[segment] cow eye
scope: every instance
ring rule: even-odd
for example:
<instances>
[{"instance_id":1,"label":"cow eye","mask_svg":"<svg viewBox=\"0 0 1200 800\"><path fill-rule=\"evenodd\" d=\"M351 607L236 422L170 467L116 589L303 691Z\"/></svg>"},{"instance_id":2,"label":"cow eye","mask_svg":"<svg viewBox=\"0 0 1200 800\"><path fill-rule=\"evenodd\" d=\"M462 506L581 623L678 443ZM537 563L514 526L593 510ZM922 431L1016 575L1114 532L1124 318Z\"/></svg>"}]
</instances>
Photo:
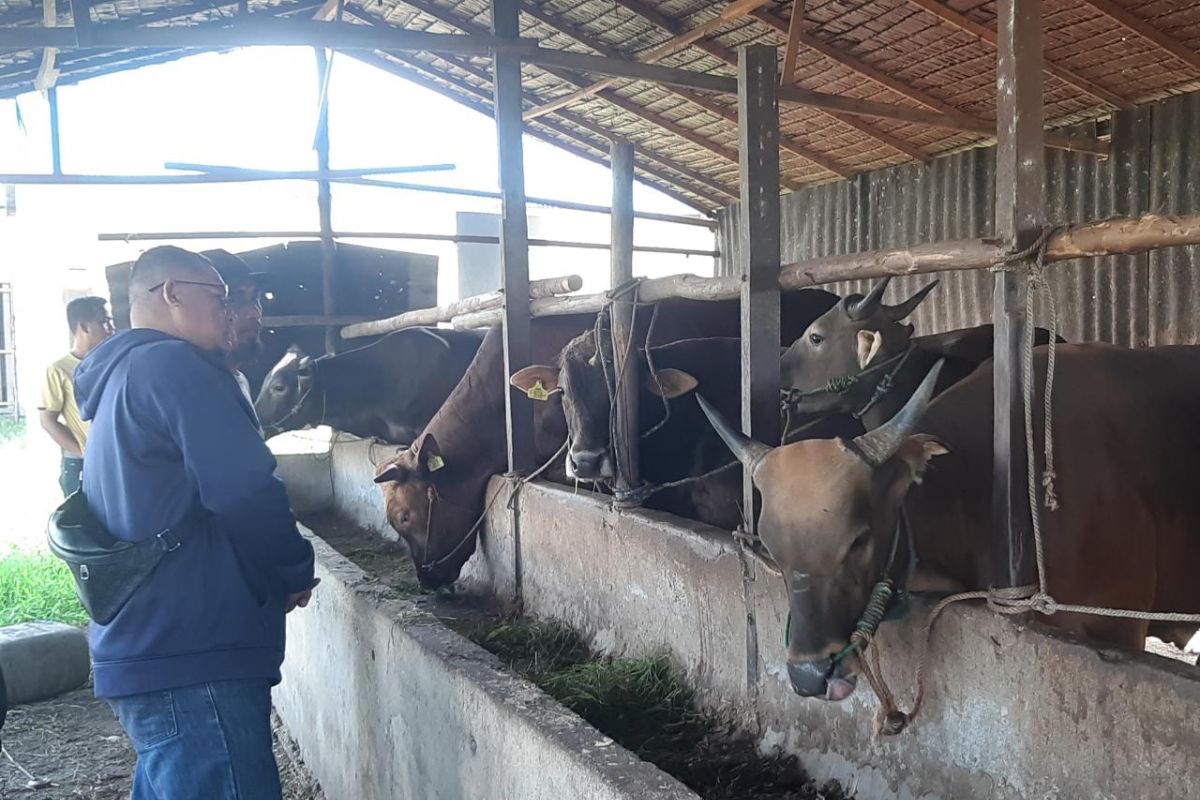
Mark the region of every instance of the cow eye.
<instances>
[{"instance_id":1,"label":"cow eye","mask_svg":"<svg viewBox=\"0 0 1200 800\"><path fill-rule=\"evenodd\" d=\"M850 549L850 553L860 552L867 547L871 539L871 532L869 528L859 533L852 543Z\"/></svg>"},{"instance_id":2,"label":"cow eye","mask_svg":"<svg viewBox=\"0 0 1200 800\"><path fill-rule=\"evenodd\" d=\"M812 345L817 346L823 343L825 337L818 333L813 332L809 334L809 340Z\"/></svg>"}]
</instances>

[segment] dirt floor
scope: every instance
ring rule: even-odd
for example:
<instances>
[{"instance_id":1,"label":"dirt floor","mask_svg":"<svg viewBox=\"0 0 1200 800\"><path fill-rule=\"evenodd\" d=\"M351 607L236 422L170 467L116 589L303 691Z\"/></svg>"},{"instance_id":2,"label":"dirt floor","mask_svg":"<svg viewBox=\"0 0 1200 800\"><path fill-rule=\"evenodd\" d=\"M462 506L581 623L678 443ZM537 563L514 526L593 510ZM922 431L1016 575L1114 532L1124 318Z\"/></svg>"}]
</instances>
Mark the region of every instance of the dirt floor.
<instances>
[{"instance_id":1,"label":"dirt floor","mask_svg":"<svg viewBox=\"0 0 1200 800\"><path fill-rule=\"evenodd\" d=\"M5 753L0 753L0 800L123 800L129 796L134 754L116 718L105 703L94 698L90 686L51 700L10 709L6 723L0 735ZM285 800L324 800L323 793L300 759L294 745L275 720L275 749L283 783ZM33 783L21 768L31 774L38 783Z\"/></svg>"}]
</instances>

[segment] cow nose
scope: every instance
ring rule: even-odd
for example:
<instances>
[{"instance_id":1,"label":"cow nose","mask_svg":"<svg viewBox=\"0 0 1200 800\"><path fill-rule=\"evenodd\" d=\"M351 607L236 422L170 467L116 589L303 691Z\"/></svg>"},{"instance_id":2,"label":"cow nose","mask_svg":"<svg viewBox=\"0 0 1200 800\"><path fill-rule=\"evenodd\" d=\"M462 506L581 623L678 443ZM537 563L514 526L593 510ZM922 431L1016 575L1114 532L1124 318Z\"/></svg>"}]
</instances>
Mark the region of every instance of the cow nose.
<instances>
[{"instance_id":1,"label":"cow nose","mask_svg":"<svg viewBox=\"0 0 1200 800\"><path fill-rule=\"evenodd\" d=\"M571 452L571 460L574 467L574 472L577 477L587 479L594 479L602 477L602 468L605 454L601 451L576 450Z\"/></svg>"},{"instance_id":2,"label":"cow nose","mask_svg":"<svg viewBox=\"0 0 1200 800\"><path fill-rule=\"evenodd\" d=\"M824 697L827 691L828 679L832 666L829 659L812 661L788 662L787 667L788 676L795 693L803 697Z\"/></svg>"}]
</instances>

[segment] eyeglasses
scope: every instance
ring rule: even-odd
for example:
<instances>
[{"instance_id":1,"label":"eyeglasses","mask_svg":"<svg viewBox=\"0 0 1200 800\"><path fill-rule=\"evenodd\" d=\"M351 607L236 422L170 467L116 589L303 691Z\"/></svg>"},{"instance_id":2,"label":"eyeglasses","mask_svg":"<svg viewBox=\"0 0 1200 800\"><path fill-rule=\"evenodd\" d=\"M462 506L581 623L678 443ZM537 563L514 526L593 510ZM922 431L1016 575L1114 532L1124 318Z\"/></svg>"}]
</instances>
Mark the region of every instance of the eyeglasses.
<instances>
[{"instance_id":1,"label":"eyeglasses","mask_svg":"<svg viewBox=\"0 0 1200 800\"><path fill-rule=\"evenodd\" d=\"M210 282L206 282L182 280L172 280L173 283L187 285L203 286L220 290L220 296L214 295L222 304L229 305L228 285L222 283L220 284ZM152 294L156 293L164 287L167 280L148 289L148 292Z\"/></svg>"}]
</instances>

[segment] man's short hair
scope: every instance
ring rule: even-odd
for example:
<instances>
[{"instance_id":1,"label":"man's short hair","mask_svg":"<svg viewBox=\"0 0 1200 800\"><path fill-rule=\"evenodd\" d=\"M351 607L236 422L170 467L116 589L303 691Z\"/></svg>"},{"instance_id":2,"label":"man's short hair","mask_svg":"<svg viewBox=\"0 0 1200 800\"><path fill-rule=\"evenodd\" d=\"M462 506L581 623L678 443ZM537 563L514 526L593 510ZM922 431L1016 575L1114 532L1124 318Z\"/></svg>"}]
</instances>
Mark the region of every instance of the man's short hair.
<instances>
[{"instance_id":1,"label":"man's short hair","mask_svg":"<svg viewBox=\"0 0 1200 800\"><path fill-rule=\"evenodd\" d=\"M67 320L70 332L74 334L82 323L89 322L103 323L107 318L106 299L96 296L85 296L73 300L68 303L66 309Z\"/></svg>"},{"instance_id":2,"label":"man's short hair","mask_svg":"<svg viewBox=\"0 0 1200 800\"><path fill-rule=\"evenodd\" d=\"M210 262L204 256L173 245L165 245L151 248L143 253L134 263L130 273L129 286L131 304L138 304L150 289L170 279L189 279L205 268L211 267Z\"/></svg>"}]
</instances>

